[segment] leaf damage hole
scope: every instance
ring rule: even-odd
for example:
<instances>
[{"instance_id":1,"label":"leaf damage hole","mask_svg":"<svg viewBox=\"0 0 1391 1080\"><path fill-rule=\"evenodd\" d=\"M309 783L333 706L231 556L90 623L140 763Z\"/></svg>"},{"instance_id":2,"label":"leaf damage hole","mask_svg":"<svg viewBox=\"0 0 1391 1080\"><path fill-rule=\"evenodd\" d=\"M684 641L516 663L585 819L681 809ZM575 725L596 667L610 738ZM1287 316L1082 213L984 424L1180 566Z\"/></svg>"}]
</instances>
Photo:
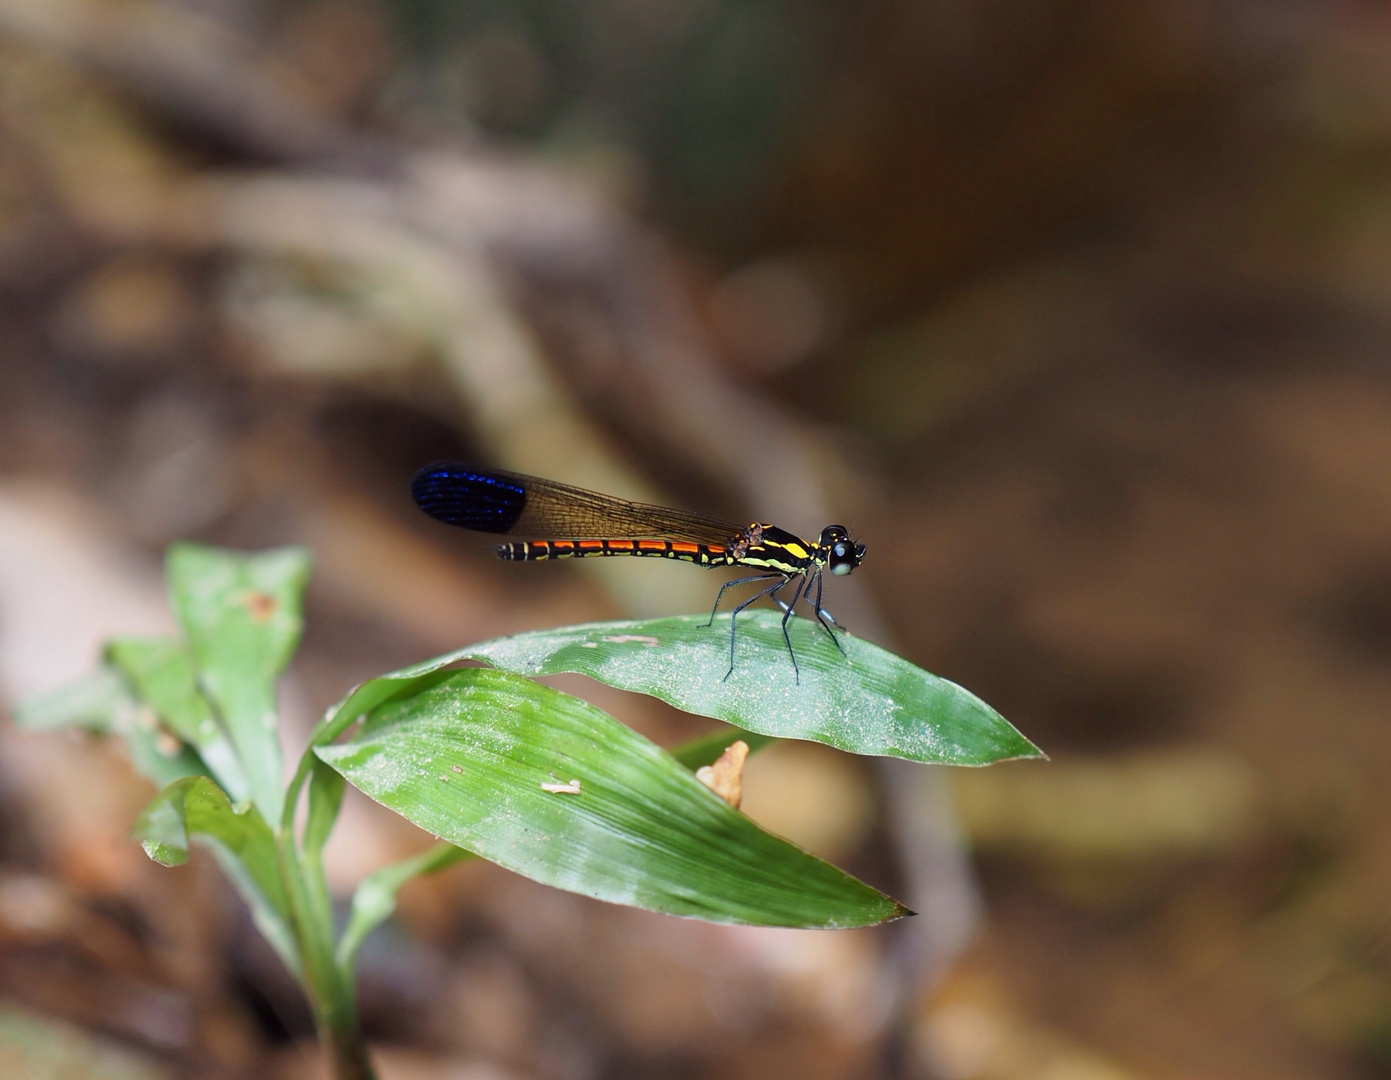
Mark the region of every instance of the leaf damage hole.
<instances>
[{"instance_id":1,"label":"leaf damage hole","mask_svg":"<svg viewBox=\"0 0 1391 1080\"><path fill-rule=\"evenodd\" d=\"M278 607L278 602L272 595L256 590L250 590L242 597L242 604L254 620L259 623L263 623L267 621L275 614Z\"/></svg>"}]
</instances>

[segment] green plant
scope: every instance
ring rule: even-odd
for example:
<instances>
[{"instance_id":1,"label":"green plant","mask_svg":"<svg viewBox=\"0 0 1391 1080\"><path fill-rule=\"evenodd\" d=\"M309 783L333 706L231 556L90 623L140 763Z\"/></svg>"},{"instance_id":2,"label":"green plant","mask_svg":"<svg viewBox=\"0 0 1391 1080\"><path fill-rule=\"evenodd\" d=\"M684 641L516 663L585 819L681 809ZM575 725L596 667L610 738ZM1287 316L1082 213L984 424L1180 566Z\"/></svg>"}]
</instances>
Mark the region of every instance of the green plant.
<instances>
[{"instance_id":1,"label":"green plant","mask_svg":"<svg viewBox=\"0 0 1391 1080\"><path fill-rule=\"evenodd\" d=\"M609 901L713 921L820 928L867 926L909 913L889 897L757 826L691 775L740 736L756 748L778 737L813 739L847 751L966 766L1040 754L1032 744L974 695L862 640L846 637L847 658L807 622L792 621L803 676L795 684L776 612L747 613L741 622L736 676L727 680L728 634L702 627L705 615L592 624L490 640L356 686L319 721L287 787L275 711L275 683L298 645L310 556L297 547L250 555L185 544L171 548L167 562L170 597L184 638L116 639L92 677L20 709L19 721L32 729L74 725L125 739L135 767L162 787L133 828L150 857L167 866L184 862L192 841L209 847L250 908L257 926L304 987L338 1078L373 1075L357 1019L353 969L360 944L393 912L397 890L410 878L476 855L549 885ZM441 839L427 853L381 869L358 885L346 926L337 934L321 857L348 782ZM527 677L575 671L614 687L646 694L737 726L669 754L588 703Z\"/></svg>"}]
</instances>

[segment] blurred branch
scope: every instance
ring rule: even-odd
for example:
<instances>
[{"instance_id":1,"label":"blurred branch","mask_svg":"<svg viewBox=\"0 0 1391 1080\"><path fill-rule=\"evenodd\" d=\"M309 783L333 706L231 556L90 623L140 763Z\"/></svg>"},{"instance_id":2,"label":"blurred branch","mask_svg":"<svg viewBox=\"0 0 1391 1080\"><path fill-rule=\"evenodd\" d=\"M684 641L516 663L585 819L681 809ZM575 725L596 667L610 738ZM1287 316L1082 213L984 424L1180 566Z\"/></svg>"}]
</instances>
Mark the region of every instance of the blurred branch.
<instances>
[{"instance_id":1,"label":"blurred branch","mask_svg":"<svg viewBox=\"0 0 1391 1080\"><path fill-rule=\"evenodd\" d=\"M167 4L138 0L109 3L98 0L0 0L0 33L66 55L107 76L168 115L252 157L273 162L381 172L398 158L395 149L314 111L293 91L297 79L293 70L265 56L255 44L211 22Z\"/></svg>"}]
</instances>

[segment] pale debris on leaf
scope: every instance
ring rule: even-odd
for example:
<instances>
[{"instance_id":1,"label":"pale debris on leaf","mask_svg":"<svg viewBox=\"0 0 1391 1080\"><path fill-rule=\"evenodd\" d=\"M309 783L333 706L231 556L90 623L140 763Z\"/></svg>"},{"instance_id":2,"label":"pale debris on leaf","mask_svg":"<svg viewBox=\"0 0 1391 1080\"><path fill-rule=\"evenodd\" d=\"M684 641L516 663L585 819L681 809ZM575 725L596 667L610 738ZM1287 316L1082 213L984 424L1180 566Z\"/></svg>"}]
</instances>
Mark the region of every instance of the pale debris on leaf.
<instances>
[{"instance_id":1,"label":"pale debris on leaf","mask_svg":"<svg viewBox=\"0 0 1391 1080\"><path fill-rule=\"evenodd\" d=\"M749 750L748 744L742 740L735 740L713 764L701 767L696 772L696 778L736 810L740 805L742 797L742 772Z\"/></svg>"},{"instance_id":2,"label":"pale debris on leaf","mask_svg":"<svg viewBox=\"0 0 1391 1080\"><path fill-rule=\"evenodd\" d=\"M550 793L563 794L581 794L581 781L578 779L572 779L565 783L543 783L540 785L542 790Z\"/></svg>"}]
</instances>

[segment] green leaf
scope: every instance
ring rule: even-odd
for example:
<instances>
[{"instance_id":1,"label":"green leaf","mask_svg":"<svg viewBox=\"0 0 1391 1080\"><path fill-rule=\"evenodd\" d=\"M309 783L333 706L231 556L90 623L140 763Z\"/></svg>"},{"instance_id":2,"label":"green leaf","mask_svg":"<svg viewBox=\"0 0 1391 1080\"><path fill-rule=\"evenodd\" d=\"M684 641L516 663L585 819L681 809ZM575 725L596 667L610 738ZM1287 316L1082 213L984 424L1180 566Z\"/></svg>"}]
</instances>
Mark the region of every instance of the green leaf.
<instances>
[{"instance_id":1,"label":"green leaf","mask_svg":"<svg viewBox=\"0 0 1391 1080\"><path fill-rule=\"evenodd\" d=\"M729 677L729 617L723 616L705 628L706 615L588 624L520 634L479 644L438 659L436 665L470 658L524 676L580 673L612 687L653 695L684 711L710 716L766 736L814 740L855 754L893 756L923 762L970 766L1045 755L997 712L968 691L858 637L840 635L848 656L842 656L825 631L809 620L792 618L789 629L802 674L797 683L782 635L780 613L753 610L739 616L735 669Z\"/></svg>"},{"instance_id":2,"label":"green leaf","mask_svg":"<svg viewBox=\"0 0 1391 1080\"><path fill-rule=\"evenodd\" d=\"M303 847L306 858L317 861L320 857L336 820L345 792L345 781L339 773L316 759L312 768L309 788L308 811L303 836Z\"/></svg>"},{"instance_id":3,"label":"green leaf","mask_svg":"<svg viewBox=\"0 0 1391 1080\"><path fill-rule=\"evenodd\" d=\"M188 859L190 841L197 841L211 850L248 905L257 926L292 971L299 972L298 957L290 927L288 903L278 869L276 845L273 834L255 807L246 807L241 813L234 809L225 792L209 777L189 777L169 785L141 812L132 831L151 859L166 866L180 865Z\"/></svg>"},{"instance_id":4,"label":"green leaf","mask_svg":"<svg viewBox=\"0 0 1391 1080\"><path fill-rule=\"evenodd\" d=\"M472 853L442 840L423 853L387 866L373 873L361 882L353 895L349 920L337 947L336 960L345 977L350 978L358 951L370 933L395 912L396 894L405 883L415 876L433 873L464 860L475 857Z\"/></svg>"},{"instance_id":5,"label":"green leaf","mask_svg":"<svg viewBox=\"0 0 1391 1080\"><path fill-rule=\"evenodd\" d=\"M532 681L493 671L469 669L423 679L374 710L356 736L346 744L318 747L316 753L367 794L437 836L535 880L599 899L714 921L805 927L869 926L907 913L899 904L834 867L765 832L713 794L664 751L588 703ZM580 782L577 794L545 789L571 783Z\"/></svg>"},{"instance_id":6,"label":"green leaf","mask_svg":"<svg viewBox=\"0 0 1391 1080\"><path fill-rule=\"evenodd\" d=\"M31 730L53 730L64 727L77 727L102 735L119 737L126 744L134 769L161 787L183 777L206 773L203 762L170 733L161 729L156 713L136 700L120 673L104 665L80 679L57 690L20 703L15 710L15 721L18 726Z\"/></svg>"},{"instance_id":7,"label":"green leaf","mask_svg":"<svg viewBox=\"0 0 1391 1080\"><path fill-rule=\"evenodd\" d=\"M447 655L384 675L354 687L345 698L328 710L312 731L307 745L287 790L287 797L282 811L281 832L287 835L293 830L297 803L304 784L321 763L314 753L319 746L329 743L365 714L394 697L403 695L442 679L442 671L453 659Z\"/></svg>"},{"instance_id":8,"label":"green leaf","mask_svg":"<svg viewBox=\"0 0 1391 1080\"><path fill-rule=\"evenodd\" d=\"M126 743L134 769L159 787L187 777L205 777L208 770L197 754L181 743L169 733L160 729L151 711L142 707L136 710L136 722L129 728L124 728L117 733Z\"/></svg>"},{"instance_id":9,"label":"green leaf","mask_svg":"<svg viewBox=\"0 0 1391 1080\"><path fill-rule=\"evenodd\" d=\"M310 569L310 556L301 548L286 548L253 555L190 544L177 544L169 549L167 568L172 605L186 635L202 689L221 716L246 773L251 798L267 821L279 819L283 796L282 760L276 720L275 682L296 648L302 629L302 595Z\"/></svg>"},{"instance_id":10,"label":"green leaf","mask_svg":"<svg viewBox=\"0 0 1391 1080\"><path fill-rule=\"evenodd\" d=\"M118 672L103 665L78 679L55 690L23 700L14 708L14 722L20 728L36 731L51 731L66 727L76 727L102 734L112 734L125 722L123 715L132 712L138 706Z\"/></svg>"},{"instance_id":11,"label":"green leaf","mask_svg":"<svg viewBox=\"0 0 1391 1080\"><path fill-rule=\"evenodd\" d=\"M323 862L323 850L336 821L345 791L344 777L315 757L311 765L307 813L303 834L300 866L305 888L290 895L295 902L302 935L312 926L312 939L317 942L331 942L334 924L332 901ZM326 948L320 955L325 961L329 959Z\"/></svg>"},{"instance_id":12,"label":"green leaf","mask_svg":"<svg viewBox=\"0 0 1391 1080\"><path fill-rule=\"evenodd\" d=\"M186 649L171 637L146 638L122 638L111 641L106 649L107 660L119 668L141 700L153 709L167 727L185 742L195 747L203 762L234 801L239 802L249 797L246 773L211 707L197 687L193 662Z\"/></svg>"}]
</instances>

